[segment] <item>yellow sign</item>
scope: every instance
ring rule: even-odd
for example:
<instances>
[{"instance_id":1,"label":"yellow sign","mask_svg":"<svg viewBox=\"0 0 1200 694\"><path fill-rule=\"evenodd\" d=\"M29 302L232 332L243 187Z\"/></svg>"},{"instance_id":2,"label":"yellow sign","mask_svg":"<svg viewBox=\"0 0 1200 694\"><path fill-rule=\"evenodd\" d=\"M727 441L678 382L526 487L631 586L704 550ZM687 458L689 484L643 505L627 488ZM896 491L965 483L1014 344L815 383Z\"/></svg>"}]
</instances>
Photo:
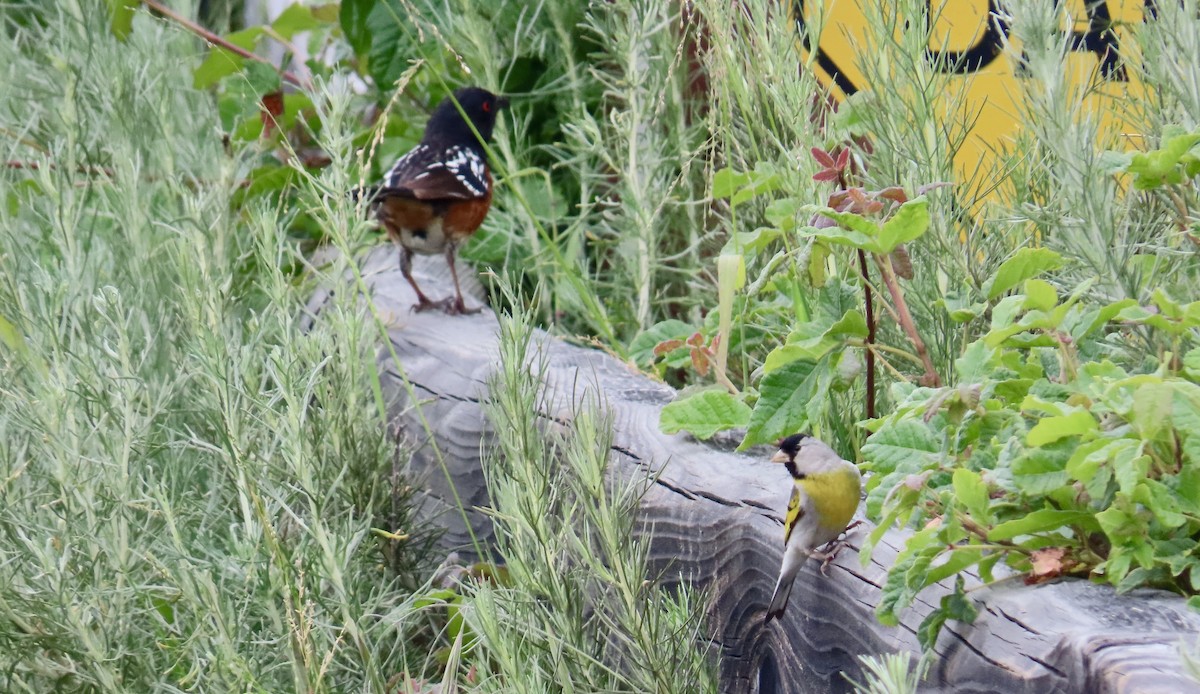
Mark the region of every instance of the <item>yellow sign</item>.
<instances>
[{"instance_id":1,"label":"yellow sign","mask_svg":"<svg viewBox=\"0 0 1200 694\"><path fill-rule=\"evenodd\" d=\"M953 107L958 113L942 113L943 117L977 118L954 161L958 179L977 194L994 184L1001 157L1019 131L1024 100L1021 80L1027 79L1018 40L1005 50L1013 31L993 0L945 0L932 11L928 0L923 21L932 23L925 52L930 66L947 74L956 82L961 76L962 97ZM1066 65L1068 84L1089 87L1084 105L1099 115L1101 136L1131 132L1116 111L1117 101L1142 94L1137 75L1121 59L1130 55L1121 48L1134 45L1129 26L1142 22L1144 12L1153 11L1152 0L1041 0L1056 11L1061 21L1060 39L1070 52ZM839 100L862 90L876 89L865 76L869 71L878 74L879 53L874 48L867 10L880 0L793 0L790 13L800 32L802 52L812 59L819 81Z\"/></svg>"}]
</instances>

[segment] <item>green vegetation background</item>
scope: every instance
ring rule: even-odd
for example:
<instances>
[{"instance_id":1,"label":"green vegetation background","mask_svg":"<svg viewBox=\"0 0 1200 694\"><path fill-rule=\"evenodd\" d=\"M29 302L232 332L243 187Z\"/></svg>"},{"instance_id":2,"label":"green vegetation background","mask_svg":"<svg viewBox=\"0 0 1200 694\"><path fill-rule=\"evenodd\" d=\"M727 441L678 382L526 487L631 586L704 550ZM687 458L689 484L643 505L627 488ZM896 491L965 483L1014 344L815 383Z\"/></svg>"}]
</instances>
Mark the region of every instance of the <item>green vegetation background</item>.
<instances>
[{"instance_id":1,"label":"green vegetation background","mask_svg":"<svg viewBox=\"0 0 1200 694\"><path fill-rule=\"evenodd\" d=\"M0 688L13 691L417 691L460 685L483 691L712 691L714 667L703 648L702 596L645 583L644 548L628 541L636 497L601 487L607 426L585 416L569 440L545 442L528 419L538 378L521 367L532 325L591 340L682 389L662 425L704 436L745 428L748 443L810 429L874 472L867 512L878 522L919 527L890 577L879 616L889 621L929 582L1005 565L1038 581L1066 574L1196 594L1196 538L1200 528L1200 324L1197 199L1200 86L1197 3L1165 3L1122 47L1148 96L1114 105L1138 131L1106 142L1081 101L1093 84L1065 80L1062 8L1021 0L1003 6L1026 69L1022 136L1004 152L1005 166L969 176L1001 195L982 215L951 165L970 120L938 121L938 106L962 97L905 17L922 16L925 3L866 1L881 59L865 93L827 119L812 118L817 87L775 2L367 1L293 8L268 26L230 27L237 3L208 2L203 22L227 47L209 47L180 23L131 0L0 6L0 127L6 162L0 182ZM506 571L487 563L464 567L469 591L435 582L431 532L415 525L402 471L407 451L388 436L374 358L384 326L343 291L306 333L301 310L316 285L362 280L352 259L381 240L345 191L375 177L418 139L430 104L465 82L496 88L514 97L493 146L498 201L467 256L495 274L506 352L491 413L505 433L489 471ZM281 45L294 56L305 31L311 61L290 75L229 50ZM946 618L970 619L972 606L958 595L924 625L928 640ZM315 268L310 252L324 244L340 252Z\"/></svg>"}]
</instances>

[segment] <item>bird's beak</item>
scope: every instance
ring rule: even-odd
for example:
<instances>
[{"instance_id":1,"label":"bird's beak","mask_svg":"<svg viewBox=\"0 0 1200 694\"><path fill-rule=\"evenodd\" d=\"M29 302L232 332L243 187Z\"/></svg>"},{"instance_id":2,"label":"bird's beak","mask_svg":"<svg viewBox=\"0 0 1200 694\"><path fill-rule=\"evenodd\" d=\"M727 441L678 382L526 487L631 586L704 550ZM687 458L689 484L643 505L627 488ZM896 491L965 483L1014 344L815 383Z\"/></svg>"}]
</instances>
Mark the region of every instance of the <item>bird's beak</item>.
<instances>
[{"instance_id":1,"label":"bird's beak","mask_svg":"<svg viewBox=\"0 0 1200 694\"><path fill-rule=\"evenodd\" d=\"M497 99L496 104L497 109L503 109L509 107L509 99L501 97Z\"/></svg>"},{"instance_id":2,"label":"bird's beak","mask_svg":"<svg viewBox=\"0 0 1200 694\"><path fill-rule=\"evenodd\" d=\"M781 449L776 452L770 459L770 462L783 464L788 462L791 460L787 453Z\"/></svg>"}]
</instances>

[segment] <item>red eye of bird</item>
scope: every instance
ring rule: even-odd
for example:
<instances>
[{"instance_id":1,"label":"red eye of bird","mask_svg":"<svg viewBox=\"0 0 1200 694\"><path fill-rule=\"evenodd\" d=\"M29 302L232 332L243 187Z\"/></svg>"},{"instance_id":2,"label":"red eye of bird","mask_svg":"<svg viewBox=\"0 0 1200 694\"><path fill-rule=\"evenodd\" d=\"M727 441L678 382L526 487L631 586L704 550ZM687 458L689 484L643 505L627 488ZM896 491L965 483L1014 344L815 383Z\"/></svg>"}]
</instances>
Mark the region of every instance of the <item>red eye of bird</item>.
<instances>
[{"instance_id":1,"label":"red eye of bird","mask_svg":"<svg viewBox=\"0 0 1200 694\"><path fill-rule=\"evenodd\" d=\"M483 102L482 107L483 111L486 113L490 113L491 109L491 104L488 102Z\"/></svg>"}]
</instances>

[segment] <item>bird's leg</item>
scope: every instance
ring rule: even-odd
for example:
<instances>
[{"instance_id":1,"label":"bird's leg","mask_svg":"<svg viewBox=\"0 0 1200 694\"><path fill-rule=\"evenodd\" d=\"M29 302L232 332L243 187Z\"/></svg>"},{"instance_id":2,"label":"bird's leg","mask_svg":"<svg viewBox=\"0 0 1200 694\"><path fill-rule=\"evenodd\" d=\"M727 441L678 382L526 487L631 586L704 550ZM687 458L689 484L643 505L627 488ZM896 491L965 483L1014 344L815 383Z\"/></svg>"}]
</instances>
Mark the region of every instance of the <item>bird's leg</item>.
<instances>
[{"instance_id":1,"label":"bird's leg","mask_svg":"<svg viewBox=\"0 0 1200 694\"><path fill-rule=\"evenodd\" d=\"M847 544L844 538L849 532L863 523L862 519L857 519L848 525L838 537L822 546L819 550L812 552L811 556L823 560L819 570L823 576L827 576L827 568L834 561L838 555Z\"/></svg>"},{"instance_id":2,"label":"bird's leg","mask_svg":"<svg viewBox=\"0 0 1200 694\"><path fill-rule=\"evenodd\" d=\"M455 261L456 244L452 242L447 243L445 255L453 281L455 290L455 298L444 301L444 309L447 313L452 315L463 314L470 314L479 312L481 308L468 309L465 305L459 282Z\"/></svg>"},{"instance_id":3,"label":"bird's leg","mask_svg":"<svg viewBox=\"0 0 1200 694\"><path fill-rule=\"evenodd\" d=\"M412 254L410 250L404 246L400 246L400 267L402 274L412 287L417 295L418 302L412 306L412 310L419 312L427 310L436 306L422 291L414 280L412 273Z\"/></svg>"}]
</instances>

